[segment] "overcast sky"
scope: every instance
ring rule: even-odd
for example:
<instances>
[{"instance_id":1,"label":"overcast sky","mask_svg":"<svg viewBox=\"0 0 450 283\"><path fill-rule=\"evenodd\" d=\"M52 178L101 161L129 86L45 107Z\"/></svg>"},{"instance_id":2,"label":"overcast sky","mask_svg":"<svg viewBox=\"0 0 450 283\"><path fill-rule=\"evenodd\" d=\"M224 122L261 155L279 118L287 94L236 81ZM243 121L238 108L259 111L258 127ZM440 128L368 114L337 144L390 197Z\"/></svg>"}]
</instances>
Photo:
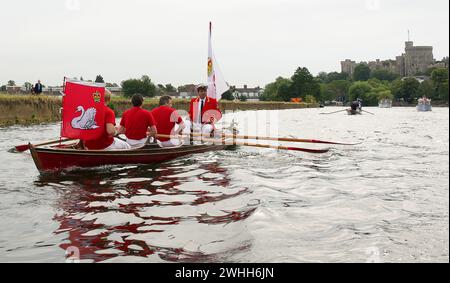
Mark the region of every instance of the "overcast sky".
<instances>
[{"instance_id":1,"label":"overcast sky","mask_svg":"<svg viewBox=\"0 0 450 283\"><path fill-rule=\"evenodd\" d=\"M60 85L64 76L92 79L100 73L106 81L119 83L125 79L139 77L145 73L156 83L171 83L177 86L184 84L206 82L206 72L208 21L213 21L213 48L226 80L233 85L263 86L279 76L291 76L298 66L305 66L315 75L321 71L340 71L340 61L348 58L356 60L393 59L403 51L409 28L415 45L433 45L436 59L449 55L449 0L170 0L0 0L0 84L4 84L11 78L19 84L40 79L47 85Z\"/></svg>"}]
</instances>

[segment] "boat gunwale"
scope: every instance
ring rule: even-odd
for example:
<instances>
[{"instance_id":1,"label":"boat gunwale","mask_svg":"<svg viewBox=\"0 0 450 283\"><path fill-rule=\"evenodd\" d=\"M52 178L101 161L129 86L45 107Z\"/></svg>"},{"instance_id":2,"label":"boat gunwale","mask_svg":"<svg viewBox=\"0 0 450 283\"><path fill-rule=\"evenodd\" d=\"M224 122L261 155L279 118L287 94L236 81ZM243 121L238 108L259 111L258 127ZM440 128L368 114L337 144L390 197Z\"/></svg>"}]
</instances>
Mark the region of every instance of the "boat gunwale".
<instances>
[{"instance_id":1,"label":"boat gunwale","mask_svg":"<svg viewBox=\"0 0 450 283\"><path fill-rule=\"evenodd\" d=\"M225 148L229 146L234 146L234 144L223 141L222 143L212 144L204 144L184 145L180 147L166 148L159 147L151 148L145 148L145 147L133 149L125 150L112 150L108 151L102 150L84 150L69 148L33 147L31 148L38 153L45 153L52 154L69 155L92 156L118 156L127 155L131 156L146 155L176 154L180 154L188 152L194 152L200 150L219 150Z\"/></svg>"}]
</instances>

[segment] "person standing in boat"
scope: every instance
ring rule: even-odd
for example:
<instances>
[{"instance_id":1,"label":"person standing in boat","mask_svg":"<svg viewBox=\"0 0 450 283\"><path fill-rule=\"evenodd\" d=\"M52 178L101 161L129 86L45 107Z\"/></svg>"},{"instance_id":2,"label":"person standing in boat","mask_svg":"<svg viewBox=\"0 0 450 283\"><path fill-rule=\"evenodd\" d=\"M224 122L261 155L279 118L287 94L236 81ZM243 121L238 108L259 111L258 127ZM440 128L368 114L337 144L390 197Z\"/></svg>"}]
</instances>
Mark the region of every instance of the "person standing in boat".
<instances>
[{"instance_id":1,"label":"person standing in boat","mask_svg":"<svg viewBox=\"0 0 450 283\"><path fill-rule=\"evenodd\" d=\"M111 92L105 88L105 109L104 113L105 117L105 130L100 138L93 140L89 140L83 141L85 149L92 150L121 150L130 149L130 145L127 143L115 137L117 134L115 119L116 120L114 111L107 106L111 99Z\"/></svg>"},{"instance_id":2,"label":"person standing in boat","mask_svg":"<svg viewBox=\"0 0 450 283\"><path fill-rule=\"evenodd\" d=\"M189 113L189 117L190 121L186 121L186 128L185 132L190 131L192 126L194 132L200 132L204 135L211 135L215 128L214 124L220 120L222 116L221 112L219 108L217 100L209 97L207 97L207 86L202 84L197 87L198 97L192 99L190 103Z\"/></svg>"},{"instance_id":3,"label":"person standing in boat","mask_svg":"<svg viewBox=\"0 0 450 283\"><path fill-rule=\"evenodd\" d=\"M169 96L162 96L159 101L159 106L151 111L151 113L156 120L157 130L158 134L167 136L170 135L175 136L172 138L162 137L158 137L159 142L162 147L173 147L181 145L181 141L176 137L181 134L185 128L185 125L182 118L174 108L172 108L172 98Z\"/></svg>"},{"instance_id":4,"label":"person standing in boat","mask_svg":"<svg viewBox=\"0 0 450 283\"><path fill-rule=\"evenodd\" d=\"M144 99L141 94L134 94L131 100L133 107L127 110L123 113L122 117L118 131L119 134L123 134L127 137L126 142L133 148L141 147L145 144L148 138L147 135L148 130L150 134L149 137L155 137L157 133L156 124L154 117L149 111L142 108L142 106Z\"/></svg>"}]
</instances>

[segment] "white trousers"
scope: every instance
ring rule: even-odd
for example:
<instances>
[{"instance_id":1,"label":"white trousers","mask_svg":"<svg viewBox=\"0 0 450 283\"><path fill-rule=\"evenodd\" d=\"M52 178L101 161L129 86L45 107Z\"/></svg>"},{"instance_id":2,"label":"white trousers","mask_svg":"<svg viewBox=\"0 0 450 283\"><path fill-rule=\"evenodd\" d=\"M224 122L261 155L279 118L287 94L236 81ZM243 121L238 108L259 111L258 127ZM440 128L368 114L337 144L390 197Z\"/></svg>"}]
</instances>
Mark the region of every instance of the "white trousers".
<instances>
[{"instance_id":1,"label":"white trousers","mask_svg":"<svg viewBox=\"0 0 450 283\"><path fill-rule=\"evenodd\" d=\"M193 129L194 133L202 133L202 135L209 135L214 129L213 125L209 124L205 124L193 123ZM190 134L190 130L192 123L192 122L188 120L186 121L185 122L185 130L184 128L183 133L184 135L188 135Z\"/></svg>"},{"instance_id":2,"label":"white trousers","mask_svg":"<svg viewBox=\"0 0 450 283\"><path fill-rule=\"evenodd\" d=\"M109 151L107 150L126 150L131 149L131 147L128 143L117 138L114 138L114 142L108 147L103 150Z\"/></svg>"},{"instance_id":3,"label":"white trousers","mask_svg":"<svg viewBox=\"0 0 450 283\"><path fill-rule=\"evenodd\" d=\"M127 138L126 141L130 146L132 148L138 148L143 146L147 140L147 138L144 138L140 140L136 140Z\"/></svg>"},{"instance_id":4,"label":"white trousers","mask_svg":"<svg viewBox=\"0 0 450 283\"><path fill-rule=\"evenodd\" d=\"M182 145L182 141L178 139L170 139L172 140L162 142L158 141L158 143L161 147L166 148L173 147L177 147L181 145Z\"/></svg>"}]
</instances>

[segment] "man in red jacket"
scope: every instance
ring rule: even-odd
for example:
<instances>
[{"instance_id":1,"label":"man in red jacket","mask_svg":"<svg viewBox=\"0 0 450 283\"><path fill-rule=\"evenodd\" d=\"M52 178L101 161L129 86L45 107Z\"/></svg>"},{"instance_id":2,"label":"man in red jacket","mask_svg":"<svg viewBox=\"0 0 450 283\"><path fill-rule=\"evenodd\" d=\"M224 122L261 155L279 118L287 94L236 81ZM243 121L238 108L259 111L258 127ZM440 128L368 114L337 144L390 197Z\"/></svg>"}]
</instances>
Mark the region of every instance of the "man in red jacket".
<instances>
[{"instance_id":1,"label":"man in red jacket","mask_svg":"<svg viewBox=\"0 0 450 283\"><path fill-rule=\"evenodd\" d=\"M185 133L189 132L192 126L195 132L200 132L205 135L210 135L213 131L215 129L214 124L220 120L222 116L221 112L219 108L217 100L207 97L207 86L203 85L200 85L197 87L198 97L192 99L190 103L189 114L190 121L185 121L186 127Z\"/></svg>"}]
</instances>

